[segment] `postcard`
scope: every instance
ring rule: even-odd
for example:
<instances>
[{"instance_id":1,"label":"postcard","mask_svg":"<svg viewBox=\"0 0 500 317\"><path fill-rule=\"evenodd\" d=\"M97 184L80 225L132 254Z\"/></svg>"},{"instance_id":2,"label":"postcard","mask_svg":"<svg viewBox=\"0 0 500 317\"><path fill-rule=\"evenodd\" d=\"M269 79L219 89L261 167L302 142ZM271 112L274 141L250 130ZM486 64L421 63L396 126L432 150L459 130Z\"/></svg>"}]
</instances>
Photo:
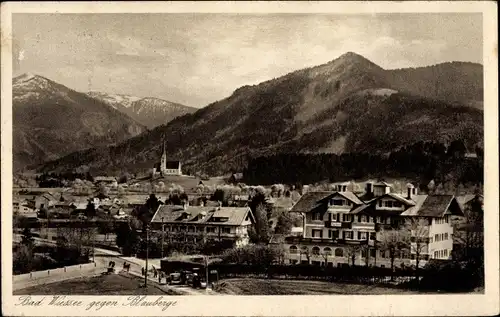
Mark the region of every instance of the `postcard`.
<instances>
[{"instance_id":1,"label":"postcard","mask_svg":"<svg viewBox=\"0 0 500 317\"><path fill-rule=\"evenodd\" d=\"M173 2L9 2L2 4L1 158L2 174L2 312L8 316L348 316L493 315L499 314L498 44L496 2L450 2Z\"/></svg>"}]
</instances>

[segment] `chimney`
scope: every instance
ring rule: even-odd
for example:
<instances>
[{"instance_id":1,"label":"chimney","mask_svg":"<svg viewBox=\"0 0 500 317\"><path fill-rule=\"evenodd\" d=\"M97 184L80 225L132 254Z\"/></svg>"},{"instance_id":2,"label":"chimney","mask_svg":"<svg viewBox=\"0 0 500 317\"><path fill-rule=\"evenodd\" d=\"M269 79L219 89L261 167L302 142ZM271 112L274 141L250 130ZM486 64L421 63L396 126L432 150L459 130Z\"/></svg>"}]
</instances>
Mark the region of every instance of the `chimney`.
<instances>
[{"instance_id":1,"label":"chimney","mask_svg":"<svg viewBox=\"0 0 500 317\"><path fill-rule=\"evenodd\" d=\"M369 182L366 185L366 191L368 194L372 194L373 192L373 183Z\"/></svg>"},{"instance_id":2,"label":"chimney","mask_svg":"<svg viewBox=\"0 0 500 317\"><path fill-rule=\"evenodd\" d=\"M415 192L414 187L411 183L407 184L407 197L405 198L409 199L412 199L412 196Z\"/></svg>"}]
</instances>

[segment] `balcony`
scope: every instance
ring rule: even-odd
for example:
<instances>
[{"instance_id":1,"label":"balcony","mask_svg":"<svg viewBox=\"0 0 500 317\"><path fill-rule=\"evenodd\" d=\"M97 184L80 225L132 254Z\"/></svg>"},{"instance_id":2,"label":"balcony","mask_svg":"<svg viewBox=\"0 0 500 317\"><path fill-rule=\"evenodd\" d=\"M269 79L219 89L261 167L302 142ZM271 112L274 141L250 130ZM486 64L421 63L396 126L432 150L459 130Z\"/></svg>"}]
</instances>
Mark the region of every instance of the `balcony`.
<instances>
[{"instance_id":1,"label":"balcony","mask_svg":"<svg viewBox=\"0 0 500 317\"><path fill-rule=\"evenodd\" d=\"M367 230L375 230L376 226L375 223L369 223L356 222L352 223L352 229Z\"/></svg>"},{"instance_id":2,"label":"balcony","mask_svg":"<svg viewBox=\"0 0 500 317\"><path fill-rule=\"evenodd\" d=\"M328 228L342 228L342 222L334 221L325 221L325 227Z\"/></svg>"}]
</instances>

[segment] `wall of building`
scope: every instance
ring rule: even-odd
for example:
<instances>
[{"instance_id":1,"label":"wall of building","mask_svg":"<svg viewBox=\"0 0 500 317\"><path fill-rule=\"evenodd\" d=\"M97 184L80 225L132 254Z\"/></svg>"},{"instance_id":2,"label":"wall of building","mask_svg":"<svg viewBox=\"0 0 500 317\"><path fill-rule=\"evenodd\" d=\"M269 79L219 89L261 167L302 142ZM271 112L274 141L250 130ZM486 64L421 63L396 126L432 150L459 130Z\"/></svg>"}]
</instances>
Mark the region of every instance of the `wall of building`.
<instances>
[{"instance_id":1,"label":"wall of building","mask_svg":"<svg viewBox=\"0 0 500 317\"><path fill-rule=\"evenodd\" d=\"M433 258L444 259L448 259L451 255L453 247L453 227L451 221L451 217L448 215L442 218L433 218L432 223L429 229L429 237L433 240L429 245L429 255ZM438 236L437 242L436 240L436 236Z\"/></svg>"}]
</instances>

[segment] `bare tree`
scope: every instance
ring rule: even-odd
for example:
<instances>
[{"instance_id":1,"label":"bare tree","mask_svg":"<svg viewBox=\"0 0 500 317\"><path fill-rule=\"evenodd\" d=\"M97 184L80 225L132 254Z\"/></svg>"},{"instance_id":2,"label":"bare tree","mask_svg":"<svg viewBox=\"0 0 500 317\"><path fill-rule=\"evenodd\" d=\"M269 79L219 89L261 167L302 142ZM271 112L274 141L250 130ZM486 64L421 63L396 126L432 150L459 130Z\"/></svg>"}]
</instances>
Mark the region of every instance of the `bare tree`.
<instances>
[{"instance_id":1,"label":"bare tree","mask_svg":"<svg viewBox=\"0 0 500 317\"><path fill-rule=\"evenodd\" d=\"M409 237L408 233L404 230L390 229L392 230L381 230L379 234L379 242L380 248L382 252L388 251L391 264L391 270L394 270L394 262L395 258L401 254L401 251L408 248L409 241Z\"/></svg>"},{"instance_id":2,"label":"bare tree","mask_svg":"<svg viewBox=\"0 0 500 317\"><path fill-rule=\"evenodd\" d=\"M349 244L348 246L347 244L346 250L348 259L351 260L351 265L354 266L357 255L363 250L365 246L361 244Z\"/></svg>"},{"instance_id":3,"label":"bare tree","mask_svg":"<svg viewBox=\"0 0 500 317\"><path fill-rule=\"evenodd\" d=\"M419 275L418 277L419 270L419 266L422 254L424 251L428 250L429 240L429 220L425 218L415 217L406 220L406 227L410 236L410 254L415 254L416 266L416 277L419 281Z\"/></svg>"}]
</instances>

